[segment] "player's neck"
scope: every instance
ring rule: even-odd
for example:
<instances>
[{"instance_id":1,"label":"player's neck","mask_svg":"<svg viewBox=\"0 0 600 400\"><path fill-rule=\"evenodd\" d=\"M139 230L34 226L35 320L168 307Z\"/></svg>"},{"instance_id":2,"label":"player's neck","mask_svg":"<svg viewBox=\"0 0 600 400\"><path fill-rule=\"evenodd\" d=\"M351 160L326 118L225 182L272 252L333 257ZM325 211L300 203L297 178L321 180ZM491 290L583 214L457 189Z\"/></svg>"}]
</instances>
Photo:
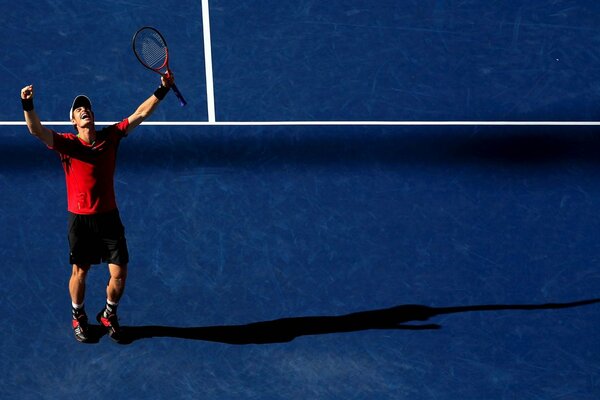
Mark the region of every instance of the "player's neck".
<instances>
[{"instance_id":1,"label":"player's neck","mask_svg":"<svg viewBox=\"0 0 600 400\"><path fill-rule=\"evenodd\" d=\"M96 138L96 133L95 128L92 124L92 127L88 128L78 128L78 133L77 135L80 139L89 144L93 144L95 142Z\"/></svg>"}]
</instances>

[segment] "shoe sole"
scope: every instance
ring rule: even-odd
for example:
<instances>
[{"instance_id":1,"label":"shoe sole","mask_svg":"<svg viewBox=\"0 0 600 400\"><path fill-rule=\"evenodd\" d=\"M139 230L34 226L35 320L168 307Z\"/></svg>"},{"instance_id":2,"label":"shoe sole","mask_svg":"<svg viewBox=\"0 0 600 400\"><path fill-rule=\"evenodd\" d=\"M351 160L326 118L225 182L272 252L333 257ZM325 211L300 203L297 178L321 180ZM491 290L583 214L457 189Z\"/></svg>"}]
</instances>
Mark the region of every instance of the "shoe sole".
<instances>
[{"instance_id":1,"label":"shoe sole","mask_svg":"<svg viewBox=\"0 0 600 400\"><path fill-rule=\"evenodd\" d=\"M75 336L75 339L80 343L89 343L90 341L90 339L88 338L81 338L77 336Z\"/></svg>"}]
</instances>

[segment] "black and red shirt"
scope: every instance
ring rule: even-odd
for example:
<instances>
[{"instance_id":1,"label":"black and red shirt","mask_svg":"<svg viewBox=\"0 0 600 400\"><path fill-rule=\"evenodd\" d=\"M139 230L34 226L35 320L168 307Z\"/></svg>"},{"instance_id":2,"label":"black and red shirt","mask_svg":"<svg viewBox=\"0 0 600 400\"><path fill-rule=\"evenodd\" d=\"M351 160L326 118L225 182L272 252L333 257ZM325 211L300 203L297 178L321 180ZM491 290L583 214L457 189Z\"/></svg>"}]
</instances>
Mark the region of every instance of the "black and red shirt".
<instances>
[{"instance_id":1,"label":"black and red shirt","mask_svg":"<svg viewBox=\"0 0 600 400\"><path fill-rule=\"evenodd\" d=\"M119 123L104 128L96 133L96 139L94 143L88 144L73 133L59 133L53 132L53 144L50 148L58 152L65 172L66 180L68 211L77 214L83 214L87 215L108 212L117 208L114 187L114 177L117 152L120 141L126 134L129 123L127 118Z\"/></svg>"}]
</instances>

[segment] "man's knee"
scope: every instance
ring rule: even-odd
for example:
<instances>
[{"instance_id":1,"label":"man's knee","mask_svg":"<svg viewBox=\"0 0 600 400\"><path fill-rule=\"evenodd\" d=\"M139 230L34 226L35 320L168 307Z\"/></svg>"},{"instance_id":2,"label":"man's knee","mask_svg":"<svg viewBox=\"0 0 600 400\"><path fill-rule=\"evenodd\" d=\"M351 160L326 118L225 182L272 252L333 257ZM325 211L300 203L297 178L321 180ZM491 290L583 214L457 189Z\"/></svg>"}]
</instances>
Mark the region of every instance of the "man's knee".
<instances>
[{"instance_id":1,"label":"man's knee","mask_svg":"<svg viewBox=\"0 0 600 400\"><path fill-rule=\"evenodd\" d=\"M82 264L73 264L72 273L73 276L78 278L81 279L85 279L89 270L91 266L92 265Z\"/></svg>"},{"instance_id":2,"label":"man's knee","mask_svg":"<svg viewBox=\"0 0 600 400\"><path fill-rule=\"evenodd\" d=\"M120 265L118 264L109 264L109 271L111 278L120 281L125 281L127 277L127 264Z\"/></svg>"}]
</instances>

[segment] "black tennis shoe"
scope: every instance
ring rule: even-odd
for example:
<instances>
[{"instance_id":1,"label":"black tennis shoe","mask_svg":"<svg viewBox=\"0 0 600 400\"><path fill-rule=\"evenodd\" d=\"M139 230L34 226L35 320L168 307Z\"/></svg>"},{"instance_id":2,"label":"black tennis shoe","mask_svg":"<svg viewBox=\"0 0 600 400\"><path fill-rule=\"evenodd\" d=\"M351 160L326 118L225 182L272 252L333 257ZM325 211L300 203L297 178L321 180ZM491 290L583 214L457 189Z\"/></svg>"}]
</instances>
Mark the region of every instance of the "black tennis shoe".
<instances>
[{"instance_id":1,"label":"black tennis shoe","mask_svg":"<svg viewBox=\"0 0 600 400\"><path fill-rule=\"evenodd\" d=\"M118 343L122 340L122 331L119 324L117 316L115 313L110 314L106 314L104 309L98 313L96 318L100 325L105 328L107 332L109 337L114 341Z\"/></svg>"},{"instance_id":2,"label":"black tennis shoe","mask_svg":"<svg viewBox=\"0 0 600 400\"><path fill-rule=\"evenodd\" d=\"M87 315L84 313L80 313L73 316L72 321L72 325L74 332L76 340L80 342L85 343L89 341L89 337L88 333L89 329Z\"/></svg>"}]
</instances>

